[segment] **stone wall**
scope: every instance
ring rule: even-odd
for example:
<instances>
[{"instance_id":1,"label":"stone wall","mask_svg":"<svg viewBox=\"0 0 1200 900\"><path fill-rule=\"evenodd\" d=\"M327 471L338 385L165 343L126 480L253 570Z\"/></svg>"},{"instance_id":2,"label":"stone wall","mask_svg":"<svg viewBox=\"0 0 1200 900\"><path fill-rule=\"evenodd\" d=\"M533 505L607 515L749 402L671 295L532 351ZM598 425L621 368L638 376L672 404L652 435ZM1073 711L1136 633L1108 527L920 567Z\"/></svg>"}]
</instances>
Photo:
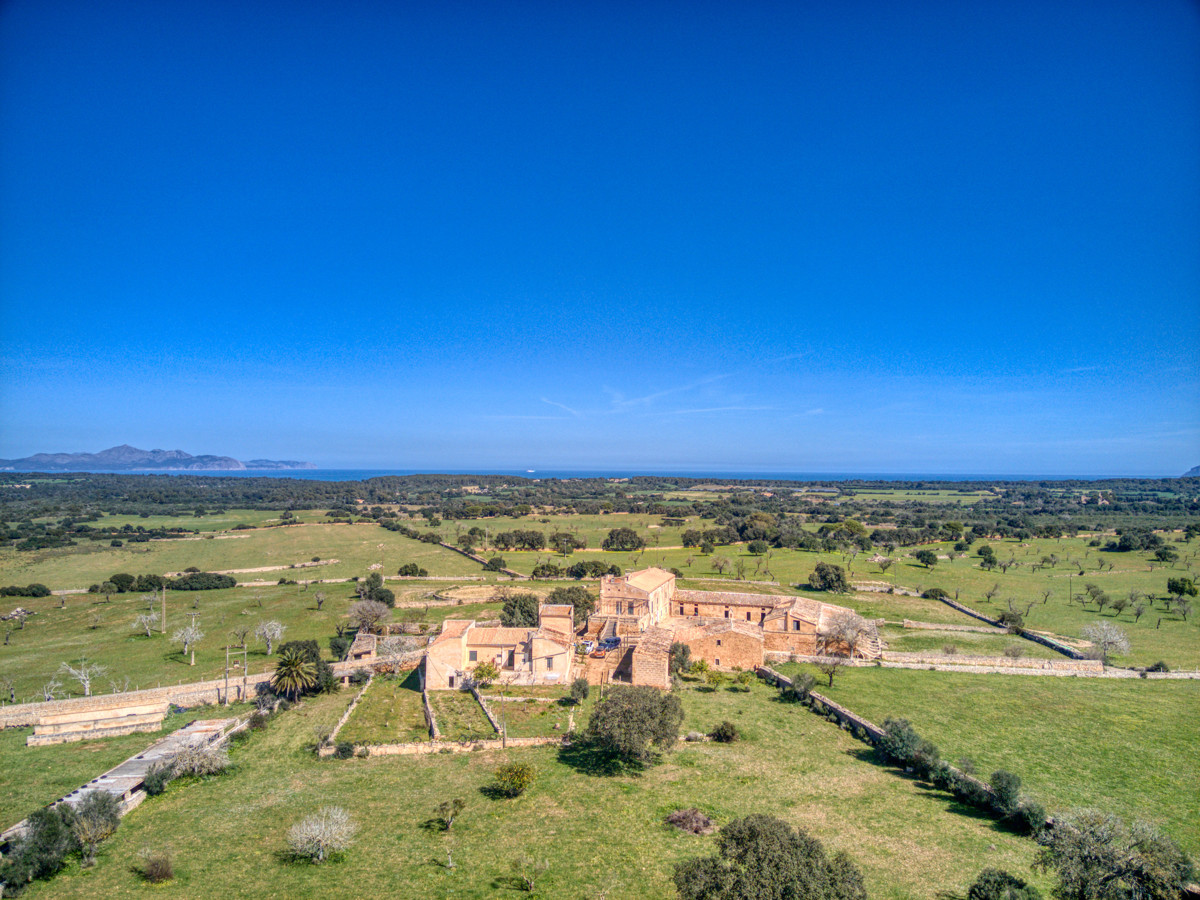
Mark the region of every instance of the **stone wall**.
<instances>
[{"instance_id":1,"label":"stone wall","mask_svg":"<svg viewBox=\"0 0 1200 900\"><path fill-rule=\"evenodd\" d=\"M1007 629L1002 626L981 626L923 622L904 619L902 624L905 629L916 629L959 632L997 634L1007 633Z\"/></svg>"},{"instance_id":2,"label":"stone wall","mask_svg":"<svg viewBox=\"0 0 1200 900\"><path fill-rule=\"evenodd\" d=\"M1101 674L1104 670L1100 660L1080 659L1047 659L1027 657L1013 658L1002 656L980 656L950 655L927 653L901 653L885 652L884 661L916 666L935 665L941 667L974 666L995 669L1027 669L1061 671L1084 674Z\"/></svg>"},{"instance_id":3,"label":"stone wall","mask_svg":"<svg viewBox=\"0 0 1200 900\"><path fill-rule=\"evenodd\" d=\"M460 742L444 741L419 742L382 745L367 745L366 749L368 756L418 755L496 750L557 744L565 744L567 736L551 737L508 738L506 742L499 739ZM319 752L320 757L328 757L334 753L334 748L322 748Z\"/></svg>"}]
</instances>

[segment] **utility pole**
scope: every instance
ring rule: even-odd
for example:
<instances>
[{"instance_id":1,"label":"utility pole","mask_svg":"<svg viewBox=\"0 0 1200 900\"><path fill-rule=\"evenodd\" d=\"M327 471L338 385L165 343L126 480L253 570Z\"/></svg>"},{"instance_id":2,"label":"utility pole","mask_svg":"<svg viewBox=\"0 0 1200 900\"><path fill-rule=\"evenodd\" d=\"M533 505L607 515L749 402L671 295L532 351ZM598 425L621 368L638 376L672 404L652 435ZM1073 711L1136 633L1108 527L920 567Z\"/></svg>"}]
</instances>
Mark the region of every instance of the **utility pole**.
<instances>
[{"instance_id":1,"label":"utility pole","mask_svg":"<svg viewBox=\"0 0 1200 900\"><path fill-rule=\"evenodd\" d=\"M243 648L244 657L242 687L242 696L241 698L244 703L247 699L247 679L248 657L248 648Z\"/></svg>"},{"instance_id":2,"label":"utility pole","mask_svg":"<svg viewBox=\"0 0 1200 900\"><path fill-rule=\"evenodd\" d=\"M166 630L166 583L165 580L162 586L162 612L160 633L165 634Z\"/></svg>"},{"instance_id":3,"label":"utility pole","mask_svg":"<svg viewBox=\"0 0 1200 900\"><path fill-rule=\"evenodd\" d=\"M229 647L227 644L226 649L226 655L224 679L225 683L225 693L224 704L227 708L229 704Z\"/></svg>"}]
</instances>

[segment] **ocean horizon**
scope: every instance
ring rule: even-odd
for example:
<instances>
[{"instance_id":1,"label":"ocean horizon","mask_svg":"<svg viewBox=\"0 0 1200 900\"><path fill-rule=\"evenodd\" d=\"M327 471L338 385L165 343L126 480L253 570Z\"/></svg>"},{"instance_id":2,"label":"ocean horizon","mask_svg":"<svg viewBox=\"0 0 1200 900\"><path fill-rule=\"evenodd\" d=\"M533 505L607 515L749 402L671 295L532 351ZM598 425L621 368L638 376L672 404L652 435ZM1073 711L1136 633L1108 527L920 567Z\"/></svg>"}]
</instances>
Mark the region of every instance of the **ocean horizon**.
<instances>
[{"instance_id":1,"label":"ocean horizon","mask_svg":"<svg viewBox=\"0 0 1200 900\"><path fill-rule=\"evenodd\" d=\"M83 470L46 470L46 474L63 474L69 471L93 474L118 474L262 478L286 478L321 481L363 481L379 477L421 475L489 476L518 477L532 479L579 479L649 477L749 481L778 481L808 483L835 482L986 482L1095 481L1113 479L1143 479L1176 478L1180 475L1071 474L895 473L867 472L801 472L680 469L676 470L594 469L454 469L315 468L310 469L174 470L155 469L111 471Z\"/></svg>"}]
</instances>

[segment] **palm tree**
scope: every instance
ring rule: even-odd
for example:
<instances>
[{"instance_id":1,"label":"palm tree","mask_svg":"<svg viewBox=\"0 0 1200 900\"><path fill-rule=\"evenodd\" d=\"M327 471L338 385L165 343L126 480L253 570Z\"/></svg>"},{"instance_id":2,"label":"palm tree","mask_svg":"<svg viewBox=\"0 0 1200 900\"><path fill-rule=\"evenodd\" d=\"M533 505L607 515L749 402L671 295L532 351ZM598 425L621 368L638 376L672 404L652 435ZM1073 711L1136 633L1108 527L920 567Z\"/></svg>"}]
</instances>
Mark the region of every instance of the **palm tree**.
<instances>
[{"instance_id":1,"label":"palm tree","mask_svg":"<svg viewBox=\"0 0 1200 900\"><path fill-rule=\"evenodd\" d=\"M309 660L303 651L296 649L290 649L281 653L271 680L272 686L276 691L295 700L302 691L314 685L316 681L316 664Z\"/></svg>"}]
</instances>

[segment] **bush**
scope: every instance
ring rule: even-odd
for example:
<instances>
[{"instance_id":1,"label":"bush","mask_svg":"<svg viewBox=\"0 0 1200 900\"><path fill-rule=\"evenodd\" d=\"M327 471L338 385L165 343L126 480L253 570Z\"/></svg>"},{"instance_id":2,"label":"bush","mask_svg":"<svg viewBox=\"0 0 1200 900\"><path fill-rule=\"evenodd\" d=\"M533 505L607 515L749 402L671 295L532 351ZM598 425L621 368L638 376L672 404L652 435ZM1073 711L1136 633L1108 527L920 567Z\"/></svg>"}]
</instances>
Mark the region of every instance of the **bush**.
<instances>
[{"instance_id":1,"label":"bush","mask_svg":"<svg viewBox=\"0 0 1200 900\"><path fill-rule=\"evenodd\" d=\"M942 650L944 655L956 655L958 651L957 645L948 643L943 645Z\"/></svg>"},{"instance_id":2,"label":"bush","mask_svg":"<svg viewBox=\"0 0 1200 900\"><path fill-rule=\"evenodd\" d=\"M1026 649L1025 647L1019 644L1013 644L1005 647L1003 652L1006 657L1013 659L1018 659L1024 656Z\"/></svg>"},{"instance_id":3,"label":"bush","mask_svg":"<svg viewBox=\"0 0 1200 900\"><path fill-rule=\"evenodd\" d=\"M883 721L884 734L876 745L878 751L889 761L911 767L920 777L929 777L939 759L940 754L937 747L917 734L908 721L903 719L896 720L889 718Z\"/></svg>"},{"instance_id":4,"label":"bush","mask_svg":"<svg viewBox=\"0 0 1200 900\"><path fill-rule=\"evenodd\" d=\"M168 783L172 780L173 775L171 764L162 762L157 762L150 767L143 779L143 787L148 796L155 796L164 792Z\"/></svg>"},{"instance_id":5,"label":"bush","mask_svg":"<svg viewBox=\"0 0 1200 900\"><path fill-rule=\"evenodd\" d=\"M269 714L265 711L260 709L251 714L248 720L248 728L252 731L257 731L265 728L269 720Z\"/></svg>"},{"instance_id":6,"label":"bush","mask_svg":"<svg viewBox=\"0 0 1200 900\"><path fill-rule=\"evenodd\" d=\"M349 638L342 636L335 636L329 639L329 646L332 657L336 660L343 660L353 642Z\"/></svg>"},{"instance_id":7,"label":"bush","mask_svg":"<svg viewBox=\"0 0 1200 900\"><path fill-rule=\"evenodd\" d=\"M1160 660L1151 666L1147 667L1145 671L1155 673L1167 673L1171 671L1168 664Z\"/></svg>"},{"instance_id":8,"label":"bush","mask_svg":"<svg viewBox=\"0 0 1200 900\"><path fill-rule=\"evenodd\" d=\"M531 786L536 777L536 768L529 764L520 762L510 762L499 767L495 772L496 783L495 787L496 793L511 798L519 796Z\"/></svg>"},{"instance_id":9,"label":"bush","mask_svg":"<svg viewBox=\"0 0 1200 900\"><path fill-rule=\"evenodd\" d=\"M982 871L973 885L968 889L967 900L1040 900L1040 894L1036 888L1002 870L987 868Z\"/></svg>"},{"instance_id":10,"label":"bush","mask_svg":"<svg viewBox=\"0 0 1200 900\"><path fill-rule=\"evenodd\" d=\"M709 733L709 737L716 742L725 743L730 743L735 742L740 739L740 735L736 726L732 723L728 721L723 721L718 725Z\"/></svg>"},{"instance_id":11,"label":"bush","mask_svg":"<svg viewBox=\"0 0 1200 900\"><path fill-rule=\"evenodd\" d=\"M237 586L236 579L231 576L212 573L189 571L189 573L179 578L170 580L167 586L173 590L195 591L200 590L227 589Z\"/></svg>"},{"instance_id":12,"label":"bush","mask_svg":"<svg viewBox=\"0 0 1200 900\"><path fill-rule=\"evenodd\" d=\"M227 749L223 745L215 744L188 746L178 752L170 761L173 777L204 777L223 773L231 765Z\"/></svg>"},{"instance_id":13,"label":"bush","mask_svg":"<svg viewBox=\"0 0 1200 900\"><path fill-rule=\"evenodd\" d=\"M802 702L807 700L815 683L815 679L811 674L803 673L793 678L791 686L782 686L781 695L784 699L796 702Z\"/></svg>"},{"instance_id":14,"label":"bush","mask_svg":"<svg viewBox=\"0 0 1200 900\"><path fill-rule=\"evenodd\" d=\"M570 690L570 698L574 704L579 705L588 698L590 691L590 685L586 677L581 676L572 682Z\"/></svg>"},{"instance_id":15,"label":"bush","mask_svg":"<svg viewBox=\"0 0 1200 900\"><path fill-rule=\"evenodd\" d=\"M1038 802L1030 798L1023 798L1019 804L1014 817L1015 822L1022 831L1036 837L1045 829L1047 816L1045 808Z\"/></svg>"},{"instance_id":16,"label":"bush","mask_svg":"<svg viewBox=\"0 0 1200 900\"><path fill-rule=\"evenodd\" d=\"M815 590L821 590L833 593L846 593L849 589L849 584L845 570L841 567L830 563L820 562L816 566L808 582L810 587Z\"/></svg>"},{"instance_id":17,"label":"bush","mask_svg":"<svg viewBox=\"0 0 1200 900\"><path fill-rule=\"evenodd\" d=\"M39 809L28 816L26 831L9 852L10 863L4 871L4 878L10 890L31 880L49 878L62 868L68 855L76 849L78 845L72 828L75 818L74 812L69 805L64 804L56 807Z\"/></svg>"},{"instance_id":18,"label":"bush","mask_svg":"<svg viewBox=\"0 0 1200 900\"><path fill-rule=\"evenodd\" d=\"M354 745L348 741L337 742L333 756L338 759L348 759L353 757L354 753Z\"/></svg>"},{"instance_id":19,"label":"bush","mask_svg":"<svg viewBox=\"0 0 1200 900\"><path fill-rule=\"evenodd\" d=\"M706 835L711 833L715 830L713 820L695 807L677 810L668 815L665 820L668 824L687 832L698 835Z\"/></svg>"},{"instance_id":20,"label":"bush","mask_svg":"<svg viewBox=\"0 0 1200 900\"><path fill-rule=\"evenodd\" d=\"M1013 773L1003 770L998 770L992 774L990 781L994 797L992 802L993 808L998 815L1004 819L1016 814L1020 798L1021 779Z\"/></svg>"},{"instance_id":21,"label":"bush","mask_svg":"<svg viewBox=\"0 0 1200 900\"><path fill-rule=\"evenodd\" d=\"M592 713L586 732L586 740L598 748L622 758L627 762L646 763L652 759L655 751L669 751L675 744L684 715L679 697L648 686L614 687L605 699L596 706Z\"/></svg>"},{"instance_id":22,"label":"bush","mask_svg":"<svg viewBox=\"0 0 1200 900\"><path fill-rule=\"evenodd\" d=\"M938 600L942 600L948 598L949 596L948 592L943 589L937 587L933 587L925 591L922 596L927 599Z\"/></svg>"},{"instance_id":23,"label":"bush","mask_svg":"<svg viewBox=\"0 0 1200 900\"><path fill-rule=\"evenodd\" d=\"M143 848L139 853L140 865L138 871L142 878L152 884L156 884L171 880L174 876L170 847L156 848Z\"/></svg>"},{"instance_id":24,"label":"bush","mask_svg":"<svg viewBox=\"0 0 1200 900\"><path fill-rule=\"evenodd\" d=\"M287 835L288 846L295 857L319 864L345 851L352 843L356 827L345 810L338 807L324 807L317 813L304 819L292 826Z\"/></svg>"},{"instance_id":25,"label":"bush","mask_svg":"<svg viewBox=\"0 0 1200 900\"><path fill-rule=\"evenodd\" d=\"M80 851L84 868L90 866L94 860L96 850L99 844L114 833L121 821L121 805L115 796L107 791L91 790L76 807L72 830Z\"/></svg>"}]
</instances>

